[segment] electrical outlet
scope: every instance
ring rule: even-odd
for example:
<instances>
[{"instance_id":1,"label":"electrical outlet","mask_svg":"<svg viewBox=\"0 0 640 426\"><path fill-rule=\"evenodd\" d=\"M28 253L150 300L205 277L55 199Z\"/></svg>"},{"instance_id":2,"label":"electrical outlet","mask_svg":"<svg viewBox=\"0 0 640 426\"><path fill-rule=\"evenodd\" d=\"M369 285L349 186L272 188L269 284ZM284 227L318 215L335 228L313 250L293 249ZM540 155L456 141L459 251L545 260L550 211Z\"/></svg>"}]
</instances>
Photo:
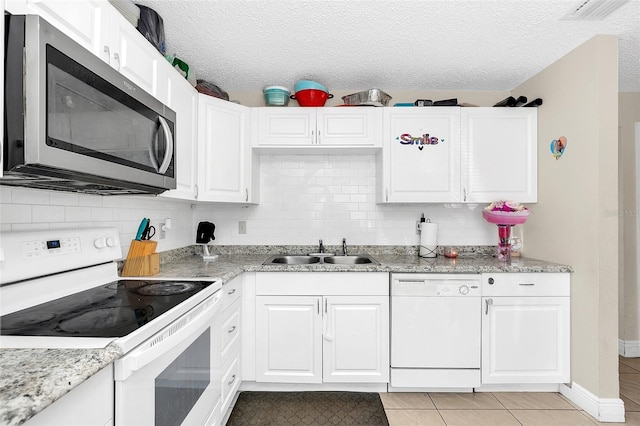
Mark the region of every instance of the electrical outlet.
<instances>
[{"instance_id":1,"label":"electrical outlet","mask_svg":"<svg viewBox=\"0 0 640 426\"><path fill-rule=\"evenodd\" d=\"M241 234L246 234L247 232L246 225L246 221L239 221L238 224L238 233Z\"/></svg>"}]
</instances>

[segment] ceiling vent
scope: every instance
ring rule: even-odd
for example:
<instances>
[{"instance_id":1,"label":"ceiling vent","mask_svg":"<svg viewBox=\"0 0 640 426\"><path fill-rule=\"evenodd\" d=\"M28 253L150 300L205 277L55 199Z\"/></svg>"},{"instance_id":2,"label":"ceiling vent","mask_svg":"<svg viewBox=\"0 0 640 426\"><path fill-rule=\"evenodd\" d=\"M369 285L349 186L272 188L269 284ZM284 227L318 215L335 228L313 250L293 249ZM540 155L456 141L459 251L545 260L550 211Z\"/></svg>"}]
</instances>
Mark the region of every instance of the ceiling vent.
<instances>
[{"instance_id":1,"label":"ceiling vent","mask_svg":"<svg viewBox=\"0 0 640 426\"><path fill-rule=\"evenodd\" d=\"M562 19L565 20L603 20L630 0L581 0L578 4L569 11Z\"/></svg>"}]
</instances>

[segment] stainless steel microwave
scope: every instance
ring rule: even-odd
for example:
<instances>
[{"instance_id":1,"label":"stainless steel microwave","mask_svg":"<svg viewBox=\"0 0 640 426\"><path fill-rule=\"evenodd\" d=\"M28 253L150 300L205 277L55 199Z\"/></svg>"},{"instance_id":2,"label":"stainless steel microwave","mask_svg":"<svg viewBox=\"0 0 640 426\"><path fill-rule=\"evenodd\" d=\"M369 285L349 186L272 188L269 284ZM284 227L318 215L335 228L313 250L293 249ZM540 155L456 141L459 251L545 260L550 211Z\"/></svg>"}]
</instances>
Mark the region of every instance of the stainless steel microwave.
<instances>
[{"instance_id":1,"label":"stainless steel microwave","mask_svg":"<svg viewBox=\"0 0 640 426\"><path fill-rule=\"evenodd\" d=\"M176 187L175 134L176 113L123 76L117 71L41 18L34 15L5 15L5 125L3 155L3 174L0 184L99 194L157 194Z\"/></svg>"}]
</instances>

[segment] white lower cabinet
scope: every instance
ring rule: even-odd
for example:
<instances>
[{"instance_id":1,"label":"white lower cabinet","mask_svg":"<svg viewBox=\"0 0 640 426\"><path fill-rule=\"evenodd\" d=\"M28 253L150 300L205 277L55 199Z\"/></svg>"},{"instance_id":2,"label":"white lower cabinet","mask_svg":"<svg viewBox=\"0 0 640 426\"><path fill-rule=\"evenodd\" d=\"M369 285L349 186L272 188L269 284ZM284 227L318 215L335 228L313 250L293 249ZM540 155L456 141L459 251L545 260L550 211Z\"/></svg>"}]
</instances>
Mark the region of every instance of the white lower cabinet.
<instances>
[{"instance_id":1,"label":"white lower cabinet","mask_svg":"<svg viewBox=\"0 0 640 426\"><path fill-rule=\"evenodd\" d=\"M290 383L322 383L322 334L321 297L313 296L256 296L256 364L257 374L256 381Z\"/></svg>"},{"instance_id":2,"label":"white lower cabinet","mask_svg":"<svg viewBox=\"0 0 640 426\"><path fill-rule=\"evenodd\" d=\"M504 384L565 383L570 381L570 300L569 293L570 281L568 273L493 273L482 275L482 384Z\"/></svg>"},{"instance_id":3,"label":"white lower cabinet","mask_svg":"<svg viewBox=\"0 0 640 426\"><path fill-rule=\"evenodd\" d=\"M388 382L389 333L388 335L389 301L388 296L329 296L323 298L325 309L323 313L323 382L373 382Z\"/></svg>"},{"instance_id":4,"label":"white lower cabinet","mask_svg":"<svg viewBox=\"0 0 640 426\"><path fill-rule=\"evenodd\" d=\"M387 383L389 374L389 316L388 273L257 273L256 280L256 382L300 383Z\"/></svg>"},{"instance_id":5,"label":"white lower cabinet","mask_svg":"<svg viewBox=\"0 0 640 426\"><path fill-rule=\"evenodd\" d=\"M221 353L222 376L221 383L221 399L222 403L220 412L223 419L228 418L228 412L230 408L241 382L241 359L240 361L242 326L241 320L242 292L243 276L241 275L226 283L223 287L222 308Z\"/></svg>"},{"instance_id":6,"label":"white lower cabinet","mask_svg":"<svg viewBox=\"0 0 640 426\"><path fill-rule=\"evenodd\" d=\"M27 421L26 426L48 426L52 425L85 426L93 425L100 426L113 425L115 400L113 380L113 365L108 365L46 408Z\"/></svg>"}]
</instances>

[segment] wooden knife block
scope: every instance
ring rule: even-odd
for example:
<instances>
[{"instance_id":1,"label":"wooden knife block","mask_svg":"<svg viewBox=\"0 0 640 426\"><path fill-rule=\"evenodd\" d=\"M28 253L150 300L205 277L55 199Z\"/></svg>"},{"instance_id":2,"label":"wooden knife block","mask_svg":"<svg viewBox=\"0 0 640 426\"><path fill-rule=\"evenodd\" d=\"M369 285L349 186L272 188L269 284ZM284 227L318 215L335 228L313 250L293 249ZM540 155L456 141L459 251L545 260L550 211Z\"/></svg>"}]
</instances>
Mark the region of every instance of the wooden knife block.
<instances>
[{"instance_id":1,"label":"wooden knife block","mask_svg":"<svg viewBox=\"0 0 640 426\"><path fill-rule=\"evenodd\" d=\"M159 273L159 254L155 252L157 245L157 241L146 240L144 241L132 240L130 247L121 275L124 276L150 276Z\"/></svg>"}]
</instances>

